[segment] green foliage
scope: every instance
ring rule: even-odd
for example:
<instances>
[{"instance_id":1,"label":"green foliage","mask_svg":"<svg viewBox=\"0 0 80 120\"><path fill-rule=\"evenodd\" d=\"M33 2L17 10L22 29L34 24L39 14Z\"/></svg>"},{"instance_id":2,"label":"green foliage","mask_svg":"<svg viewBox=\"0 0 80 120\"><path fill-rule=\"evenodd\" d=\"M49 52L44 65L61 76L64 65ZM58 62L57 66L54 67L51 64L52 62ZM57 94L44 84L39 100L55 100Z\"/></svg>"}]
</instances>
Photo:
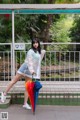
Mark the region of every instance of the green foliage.
<instances>
[{"instance_id":1,"label":"green foliage","mask_svg":"<svg viewBox=\"0 0 80 120\"><path fill-rule=\"evenodd\" d=\"M31 27L33 29L36 31L38 31L37 28L38 30L37 23L38 19L38 15L33 15L35 16L31 15L17 15L19 14L15 15L15 23L14 21L15 25L15 41L18 42L28 42L29 39L30 41L30 36L31 38L30 33L31 32L29 32ZM3 43L7 42L11 42L12 40L12 24L11 17L10 15L9 19L5 19L7 18L5 16L1 16L0 19L1 17L0 22L0 42L4 42Z\"/></svg>"},{"instance_id":2,"label":"green foliage","mask_svg":"<svg viewBox=\"0 0 80 120\"><path fill-rule=\"evenodd\" d=\"M0 3L6 3L4 4L13 3L21 3L19 4L23 3L22 4L26 3L27 4L32 4L32 3L36 4L37 2L37 4L48 3L48 1L46 0L2 0ZM52 1L53 1L54 0L52 0Z\"/></svg>"},{"instance_id":3,"label":"green foliage","mask_svg":"<svg viewBox=\"0 0 80 120\"><path fill-rule=\"evenodd\" d=\"M30 28L34 29L35 33L37 31L36 28L37 28L36 24L38 20L38 15L33 15L35 16L31 15L16 15L15 18L15 35L16 41L21 41L28 42L29 39L30 41L30 37L31 37L29 32Z\"/></svg>"},{"instance_id":4,"label":"green foliage","mask_svg":"<svg viewBox=\"0 0 80 120\"><path fill-rule=\"evenodd\" d=\"M18 51L16 51L16 61L19 65L23 63L25 58L25 54L27 54L23 51L24 52Z\"/></svg>"},{"instance_id":5,"label":"green foliage","mask_svg":"<svg viewBox=\"0 0 80 120\"><path fill-rule=\"evenodd\" d=\"M22 4L26 4L24 3L29 4L46 4L51 3L49 4L56 3L76 3L80 2L80 0L1 0L0 3L8 4L11 3L12 4L13 3L17 4L15 3L19 4L17 3Z\"/></svg>"},{"instance_id":6,"label":"green foliage","mask_svg":"<svg viewBox=\"0 0 80 120\"><path fill-rule=\"evenodd\" d=\"M4 42L9 42L9 39L10 41L12 34L11 28L12 29L11 25L12 27L11 23L11 19L8 19L8 20L3 16L2 18L1 16L0 23L0 42L6 43Z\"/></svg>"},{"instance_id":7,"label":"green foliage","mask_svg":"<svg viewBox=\"0 0 80 120\"><path fill-rule=\"evenodd\" d=\"M80 42L80 15L74 15L74 22L72 28L70 29L71 33L70 31L70 36L73 42Z\"/></svg>"},{"instance_id":8,"label":"green foliage","mask_svg":"<svg viewBox=\"0 0 80 120\"><path fill-rule=\"evenodd\" d=\"M80 0L56 0L55 3L79 3L80 1Z\"/></svg>"},{"instance_id":9,"label":"green foliage","mask_svg":"<svg viewBox=\"0 0 80 120\"><path fill-rule=\"evenodd\" d=\"M39 15L37 24L40 29L43 30L47 24L47 15L42 15L44 14L40 15Z\"/></svg>"},{"instance_id":10,"label":"green foliage","mask_svg":"<svg viewBox=\"0 0 80 120\"><path fill-rule=\"evenodd\" d=\"M69 31L72 26L73 21L72 17L68 16L63 18L63 17L62 15L60 19L59 19L54 23L52 25L50 29L50 33L52 41L55 42L61 42L66 43L67 42L71 42L71 40L69 36L70 32L71 31ZM64 50L62 49L67 50L68 45L55 45L53 49L56 50Z\"/></svg>"}]
</instances>

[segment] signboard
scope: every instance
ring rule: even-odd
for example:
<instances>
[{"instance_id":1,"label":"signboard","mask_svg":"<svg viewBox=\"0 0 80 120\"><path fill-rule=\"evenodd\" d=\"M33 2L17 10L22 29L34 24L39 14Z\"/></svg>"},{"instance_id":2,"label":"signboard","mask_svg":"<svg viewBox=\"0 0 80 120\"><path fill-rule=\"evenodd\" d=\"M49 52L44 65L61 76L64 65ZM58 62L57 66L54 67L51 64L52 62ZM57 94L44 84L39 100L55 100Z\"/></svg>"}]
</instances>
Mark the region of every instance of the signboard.
<instances>
[{"instance_id":1,"label":"signboard","mask_svg":"<svg viewBox=\"0 0 80 120\"><path fill-rule=\"evenodd\" d=\"M23 43L15 43L14 45L14 49L17 50L25 50L25 44Z\"/></svg>"}]
</instances>

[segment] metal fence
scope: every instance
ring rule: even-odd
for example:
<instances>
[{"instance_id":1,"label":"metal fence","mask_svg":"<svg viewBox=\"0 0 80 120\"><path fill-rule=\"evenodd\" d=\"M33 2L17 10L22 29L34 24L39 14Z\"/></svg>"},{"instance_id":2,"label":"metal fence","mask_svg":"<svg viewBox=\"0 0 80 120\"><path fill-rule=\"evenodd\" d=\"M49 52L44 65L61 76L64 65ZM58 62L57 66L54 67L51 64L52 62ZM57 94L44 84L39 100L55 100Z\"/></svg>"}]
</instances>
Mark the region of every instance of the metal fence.
<instances>
[{"instance_id":1,"label":"metal fence","mask_svg":"<svg viewBox=\"0 0 80 120\"><path fill-rule=\"evenodd\" d=\"M41 44L42 46L42 50L46 45L46 53L44 58L42 62L41 71L41 80L48 81L79 81L80 79L80 51L76 51L72 45L76 45L76 43L74 44L69 44L69 46L73 47L71 48L63 51L59 49L58 48L60 44L58 43L55 44L51 43L47 43L45 44ZM26 47L25 50L15 50L14 53L15 51L15 55L16 56L12 57L12 51L11 44L4 44L0 45L4 47L4 51L2 51L0 50L0 79L1 80L5 81L8 80L8 81L12 79L10 78L13 73L12 66L13 62L11 61L14 60L15 66L14 65L15 69L15 75L18 68L19 68L24 61L27 53L27 50L30 49L30 44L25 44ZM55 48L55 47L57 47L56 51ZM61 43L61 45L65 45L63 44ZM3 77L1 77L2 76L3 74Z\"/></svg>"},{"instance_id":2,"label":"metal fence","mask_svg":"<svg viewBox=\"0 0 80 120\"><path fill-rule=\"evenodd\" d=\"M42 44L41 42L41 45L42 49L46 48L46 53L42 62L41 69L41 81L43 85L43 87L41 91L41 96L42 94L43 98L51 98L51 99L55 97L56 98L60 98L61 100L62 96L66 97L62 94L66 94L67 99L68 98L72 98L71 94L74 94L78 96L77 98L79 98L80 90L80 58L79 43L67 44L69 43L63 44L65 43L48 43ZM3 44L5 47L4 51L0 51L0 83L7 81L10 81L12 77L13 73L12 66L13 62L12 61L13 57L12 56L12 46L11 44L7 44L7 45ZM14 58L15 68L15 75L18 68L19 68L24 61L27 52L30 48L30 44L25 44L25 50L21 51L22 50L15 50ZM18 90L20 91L22 89L20 84L17 83L16 88L12 91ZM25 79L23 78L19 81L25 81ZM3 86L4 88L5 86L6 88L7 84ZM2 87L2 83L0 86L0 88ZM1 92L2 89L0 89ZM64 46L64 51L63 49ZM8 45L8 47L6 46ZM78 48L77 46L78 44Z\"/></svg>"}]
</instances>

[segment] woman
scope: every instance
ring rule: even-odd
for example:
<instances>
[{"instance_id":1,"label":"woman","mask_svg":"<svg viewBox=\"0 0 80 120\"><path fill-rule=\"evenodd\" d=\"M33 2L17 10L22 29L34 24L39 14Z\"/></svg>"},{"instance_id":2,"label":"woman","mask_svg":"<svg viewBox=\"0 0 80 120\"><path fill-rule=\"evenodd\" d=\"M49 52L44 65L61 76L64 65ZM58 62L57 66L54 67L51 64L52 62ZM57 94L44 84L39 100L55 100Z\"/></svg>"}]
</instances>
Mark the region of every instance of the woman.
<instances>
[{"instance_id":1,"label":"woman","mask_svg":"<svg viewBox=\"0 0 80 120\"><path fill-rule=\"evenodd\" d=\"M6 98L6 96L9 91L16 82L19 81L20 78L25 77L26 77L26 80L30 80L29 79L31 80L33 74L33 78L35 78L39 80L40 78L40 73L41 65L41 61L44 56L45 52L45 50L41 50L40 43L38 39L39 38L36 38L32 40L32 47L27 53L27 54L26 58L24 62L18 70L16 74L13 79L12 79L7 87L7 88L4 93L2 91L1 96L1 102L5 102ZM31 108L27 102L28 98L28 95L26 89L25 90L24 97L25 95L24 99L24 103L23 107L27 109L31 109Z\"/></svg>"}]
</instances>

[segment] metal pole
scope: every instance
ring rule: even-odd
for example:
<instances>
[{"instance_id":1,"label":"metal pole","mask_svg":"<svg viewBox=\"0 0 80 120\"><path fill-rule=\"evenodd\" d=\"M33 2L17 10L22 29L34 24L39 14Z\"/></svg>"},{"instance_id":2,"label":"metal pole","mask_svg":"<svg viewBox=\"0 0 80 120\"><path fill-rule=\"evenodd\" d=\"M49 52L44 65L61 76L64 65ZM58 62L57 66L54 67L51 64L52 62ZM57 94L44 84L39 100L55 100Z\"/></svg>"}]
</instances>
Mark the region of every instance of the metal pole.
<instances>
[{"instance_id":1,"label":"metal pole","mask_svg":"<svg viewBox=\"0 0 80 120\"><path fill-rule=\"evenodd\" d=\"M12 44L11 42L11 80L13 77L13 72L12 74L13 68L13 57L12 53L13 55Z\"/></svg>"},{"instance_id":2,"label":"metal pole","mask_svg":"<svg viewBox=\"0 0 80 120\"><path fill-rule=\"evenodd\" d=\"M14 37L14 9L12 12L12 78L15 74L15 57L14 44L15 44Z\"/></svg>"}]
</instances>

